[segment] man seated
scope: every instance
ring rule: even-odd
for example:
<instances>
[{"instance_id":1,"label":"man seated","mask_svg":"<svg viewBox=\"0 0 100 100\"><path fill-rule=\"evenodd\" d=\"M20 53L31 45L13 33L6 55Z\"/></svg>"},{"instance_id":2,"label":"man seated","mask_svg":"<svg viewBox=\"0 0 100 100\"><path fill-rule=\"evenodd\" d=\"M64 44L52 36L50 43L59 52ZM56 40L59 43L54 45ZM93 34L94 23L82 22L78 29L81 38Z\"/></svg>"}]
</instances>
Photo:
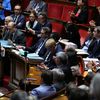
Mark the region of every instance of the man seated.
<instances>
[{"instance_id":1,"label":"man seated","mask_svg":"<svg viewBox=\"0 0 100 100\"><path fill-rule=\"evenodd\" d=\"M38 99L40 99L44 97L49 96L55 93L56 93L56 88L55 90L54 86L52 86L53 77L53 73L51 71L48 70L44 71L41 75L42 80L42 84L38 87L32 90L30 94L34 96L37 96Z\"/></svg>"},{"instance_id":2,"label":"man seated","mask_svg":"<svg viewBox=\"0 0 100 100\"><path fill-rule=\"evenodd\" d=\"M4 26L1 26L2 29L0 30L2 31L0 35L1 35L2 38L3 36L4 35L7 30L8 32L8 28L6 27L8 27L8 23L11 22L13 22L13 18L11 16L7 16L6 18L5 16Z\"/></svg>"},{"instance_id":3,"label":"man seated","mask_svg":"<svg viewBox=\"0 0 100 100\"><path fill-rule=\"evenodd\" d=\"M21 6L19 5L15 5L14 10L14 14L11 15L11 18L12 16L14 23L15 21L16 27L17 28L21 29L25 28L25 16L21 14L22 12Z\"/></svg>"},{"instance_id":4,"label":"man seated","mask_svg":"<svg viewBox=\"0 0 100 100\"><path fill-rule=\"evenodd\" d=\"M89 58L97 58L100 54L100 26L96 26L98 27L95 27L93 33L94 37L92 42L90 44L88 48Z\"/></svg>"},{"instance_id":5,"label":"man seated","mask_svg":"<svg viewBox=\"0 0 100 100\"><path fill-rule=\"evenodd\" d=\"M52 25L50 21L48 19L46 13L42 12L38 15L38 20L41 25L40 27L42 28L43 27L49 27L51 32L52 32Z\"/></svg>"},{"instance_id":6,"label":"man seated","mask_svg":"<svg viewBox=\"0 0 100 100\"><path fill-rule=\"evenodd\" d=\"M4 33L3 38L5 40L9 40L9 39L14 43L21 45L24 45L25 43L25 39L23 38L25 38L23 33L18 29L17 30L14 22L9 22L7 28L9 29Z\"/></svg>"},{"instance_id":7,"label":"man seated","mask_svg":"<svg viewBox=\"0 0 100 100\"><path fill-rule=\"evenodd\" d=\"M50 29L47 27L42 27L40 35L41 35L41 38L37 41L38 42L33 45L34 46L28 47L27 47L24 49L30 52L33 52L37 54L42 57L43 57L45 53L47 50L45 46L45 44L49 37L50 33Z\"/></svg>"},{"instance_id":8,"label":"man seated","mask_svg":"<svg viewBox=\"0 0 100 100\"><path fill-rule=\"evenodd\" d=\"M53 67L56 66L54 61L53 56L55 56L55 54L61 51L63 51L63 50L60 44L55 42L55 40L51 38L52 39L48 39L46 42L45 46L47 49L47 51L43 57L44 59L44 63L48 68L49 66L49 69L55 68Z\"/></svg>"}]
</instances>

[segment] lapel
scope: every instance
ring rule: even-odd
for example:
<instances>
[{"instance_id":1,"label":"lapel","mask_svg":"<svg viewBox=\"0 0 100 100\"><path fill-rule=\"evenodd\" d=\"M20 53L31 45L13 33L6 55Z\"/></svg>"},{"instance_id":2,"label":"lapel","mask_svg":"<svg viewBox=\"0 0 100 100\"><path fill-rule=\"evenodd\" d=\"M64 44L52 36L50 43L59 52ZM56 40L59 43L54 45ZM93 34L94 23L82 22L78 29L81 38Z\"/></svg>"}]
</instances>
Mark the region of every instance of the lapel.
<instances>
[{"instance_id":1,"label":"lapel","mask_svg":"<svg viewBox=\"0 0 100 100\"><path fill-rule=\"evenodd\" d=\"M35 20L32 28L34 29L36 26L38 22Z\"/></svg>"}]
</instances>

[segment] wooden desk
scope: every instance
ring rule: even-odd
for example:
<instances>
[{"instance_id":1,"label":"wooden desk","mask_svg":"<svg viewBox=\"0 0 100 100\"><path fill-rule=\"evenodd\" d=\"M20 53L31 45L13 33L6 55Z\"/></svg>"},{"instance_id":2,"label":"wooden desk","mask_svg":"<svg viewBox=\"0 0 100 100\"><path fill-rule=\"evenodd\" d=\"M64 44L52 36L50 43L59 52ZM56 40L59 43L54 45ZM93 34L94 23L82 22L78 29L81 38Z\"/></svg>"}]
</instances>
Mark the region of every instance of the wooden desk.
<instances>
[{"instance_id":1,"label":"wooden desk","mask_svg":"<svg viewBox=\"0 0 100 100\"><path fill-rule=\"evenodd\" d=\"M9 68L10 75L10 79L9 86L15 88L17 88L18 85L20 80L26 78L27 75L29 70L30 65L31 66L35 67L32 65L37 65L39 62L40 64L40 62L32 60L30 61L31 60L27 60L23 57L19 55L14 52L13 53L11 49L7 49L6 52L7 55L8 53L7 57L8 55L9 62L8 62L10 65L10 70ZM35 84L37 83L36 81ZM39 81L38 84L39 86ZM4 67L3 65L2 67ZM38 77L40 77L39 75ZM36 70L36 67L35 68Z\"/></svg>"}]
</instances>

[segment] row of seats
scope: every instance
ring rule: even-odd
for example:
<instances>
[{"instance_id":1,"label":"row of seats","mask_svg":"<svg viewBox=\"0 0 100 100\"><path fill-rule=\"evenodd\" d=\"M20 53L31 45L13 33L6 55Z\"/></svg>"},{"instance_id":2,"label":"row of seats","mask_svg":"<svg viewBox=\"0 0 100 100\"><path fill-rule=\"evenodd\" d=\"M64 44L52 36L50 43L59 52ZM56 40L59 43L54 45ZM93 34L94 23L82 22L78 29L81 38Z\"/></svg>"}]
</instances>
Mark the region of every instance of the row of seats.
<instances>
[{"instance_id":1,"label":"row of seats","mask_svg":"<svg viewBox=\"0 0 100 100\"><path fill-rule=\"evenodd\" d=\"M100 0L88 0L88 6L100 6ZM52 2L54 0L45 0L48 2ZM68 3L68 0L59 0L59 1L63 1L66 2L67 1ZM57 1L58 1L58 0L55 0Z\"/></svg>"},{"instance_id":2,"label":"row of seats","mask_svg":"<svg viewBox=\"0 0 100 100\"><path fill-rule=\"evenodd\" d=\"M69 5L71 4L66 5L54 3L48 3L48 17L52 19L55 19L60 20L64 22L70 21L70 12L74 10L75 6L76 5ZM53 21L52 24L53 29L52 27L53 31L52 29L53 32L57 32L61 34L62 34L64 30L64 28L63 24L59 23L60 22ZM81 27L79 31L81 38L81 45L84 43L85 39L86 38L88 34L87 35L87 30L81 29ZM88 20L92 19L91 18L92 10L91 8L89 11L89 19Z\"/></svg>"}]
</instances>

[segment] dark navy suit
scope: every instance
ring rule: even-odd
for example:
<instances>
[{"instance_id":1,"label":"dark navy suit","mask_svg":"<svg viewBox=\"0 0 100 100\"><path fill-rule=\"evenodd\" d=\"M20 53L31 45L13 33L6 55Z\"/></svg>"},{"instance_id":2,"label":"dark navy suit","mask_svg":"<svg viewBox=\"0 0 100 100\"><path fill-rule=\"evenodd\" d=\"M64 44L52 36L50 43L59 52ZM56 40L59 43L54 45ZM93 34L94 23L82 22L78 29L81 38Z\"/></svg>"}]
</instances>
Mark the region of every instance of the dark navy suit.
<instances>
[{"instance_id":1,"label":"dark navy suit","mask_svg":"<svg viewBox=\"0 0 100 100\"><path fill-rule=\"evenodd\" d=\"M88 51L90 59L91 58L98 58L96 57L100 56L100 40L98 41L95 39L94 39L89 46Z\"/></svg>"},{"instance_id":2,"label":"dark navy suit","mask_svg":"<svg viewBox=\"0 0 100 100\"><path fill-rule=\"evenodd\" d=\"M43 57L45 53L47 50L45 47L45 42L46 42L48 38L45 39L41 38L40 38L36 44L31 47L25 49L28 50L30 52L35 52L36 53L40 56ZM39 53L37 53L37 52L38 52Z\"/></svg>"},{"instance_id":3,"label":"dark navy suit","mask_svg":"<svg viewBox=\"0 0 100 100\"><path fill-rule=\"evenodd\" d=\"M47 50L47 51L44 56L43 59L44 57L44 62L47 66L48 67L51 69L53 69L56 65L53 59L53 55L54 57L56 53L63 51L63 50L60 44L58 43L55 48L54 54L53 52L52 54L51 50Z\"/></svg>"},{"instance_id":4,"label":"dark navy suit","mask_svg":"<svg viewBox=\"0 0 100 100\"><path fill-rule=\"evenodd\" d=\"M13 19L16 25L16 28L22 29L25 28L25 16L21 14L19 16L18 14L18 19L17 17L15 21L15 19L16 15L14 14L11 15L11 16Z\"/></svg>"},{"instance_id":5,"label":"dark navy suit","mask_svg":"<svg viewBox=\"0 0 100 100\"><path fill-rule=\"evenodd\" d=\"M13 40L11 41L17 44L24 45L25 45L25 38L23 33L18 29L16 29L15 32L12 33L8 31L9 32L6 31L3 37L4 40L9 40L7 39Z\"/></svg>"}]
</instances>

